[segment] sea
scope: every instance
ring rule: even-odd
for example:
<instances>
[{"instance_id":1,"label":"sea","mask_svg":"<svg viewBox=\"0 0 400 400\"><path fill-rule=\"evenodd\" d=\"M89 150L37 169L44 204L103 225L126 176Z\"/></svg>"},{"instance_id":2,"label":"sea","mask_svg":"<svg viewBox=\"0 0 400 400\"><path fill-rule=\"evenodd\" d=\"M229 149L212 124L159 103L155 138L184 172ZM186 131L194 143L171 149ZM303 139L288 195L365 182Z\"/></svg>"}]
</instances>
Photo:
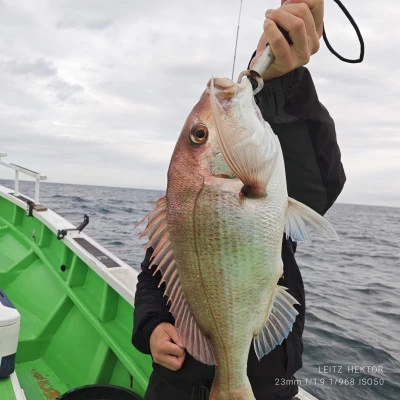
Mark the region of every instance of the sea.
<instances>
[{"instance_id":1,"label":"sea","mask_svg":"<svg viewBox=\"0 0 400 400\"><path fill-rule=\"evenodd\" d=\"M297 259L303 277L306 293L306 323L303 339L304 343L303 366L293 380L305 390L322 400L400 400L400 234L400 208L346 204L336 203L325 216L333 224L341 241L327 241L314 236L312 242L298 244ZM89 215L90 221L84 232L138 271L144 254L145 239L139 240L140 229L134 229L136 225L152 207L153 202L165 194L161 191L49 183L41 183L40 201L75 225L82 223L85 214ZM34 187L32 182L20 182L20 191L33 198ZM0 184L10 187L14 182L0 180Z\"/></svg>"}]
</instances>

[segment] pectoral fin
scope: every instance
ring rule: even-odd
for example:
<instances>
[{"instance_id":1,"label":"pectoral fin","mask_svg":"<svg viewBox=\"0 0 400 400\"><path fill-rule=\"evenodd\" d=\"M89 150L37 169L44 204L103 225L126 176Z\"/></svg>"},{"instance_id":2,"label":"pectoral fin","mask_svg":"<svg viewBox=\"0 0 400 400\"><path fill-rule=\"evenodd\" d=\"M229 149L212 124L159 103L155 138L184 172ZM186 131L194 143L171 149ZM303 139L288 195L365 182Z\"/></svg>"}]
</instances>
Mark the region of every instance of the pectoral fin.
<instances>
[{"instance_id":1,"label":"pectoral fin","mask_svg":"<svg viewBox=\"0 0 400 400\"><path fill-rule=\"evenodd\" d=\"M275 299L268 319L265 325L259 334L254 340L254 346L255 352L259 360L275 348L276 346L281 344L285 338L289 335L298 312L293 306L295 304L299 304L295 298L287 292L285 287L277 286L275 290Z\"/></svg>"},{"instance_id":2,"label":"pectoral fin","mask_svg":"<svg viewBox=\"0 0 400 400\"><path fill-rule=\"evenodd\" d=\"M339 239L334 229L328 221L316 212L307 206L289 197L288 200L288 207L286 215L285 231L287 237L289 236L296 241L300 241L311 240L306 227L306 223L315 229L319 233L326 238L335 240Z\"/></svg>"}]
</instances>

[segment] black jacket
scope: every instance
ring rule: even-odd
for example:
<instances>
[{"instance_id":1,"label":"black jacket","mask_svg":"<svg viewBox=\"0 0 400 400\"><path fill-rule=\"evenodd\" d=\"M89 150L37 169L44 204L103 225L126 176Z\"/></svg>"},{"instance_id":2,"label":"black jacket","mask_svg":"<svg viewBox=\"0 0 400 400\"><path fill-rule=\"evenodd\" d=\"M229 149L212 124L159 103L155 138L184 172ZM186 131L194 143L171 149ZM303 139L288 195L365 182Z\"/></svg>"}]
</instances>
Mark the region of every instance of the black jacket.
<instances>
[{"instance_id":1,"label":"black jacket","mask_svg":"<svg viewBox=\"0 0 400 400\"><path fill-rule=\"evenodd\" d=\"M325 213L334 202L341 191L345 182L345 176L341 162L340 152L336 139L334 123L328 112L319 101L310 74L303 66L280 78L267 82L261 92L257 94L256 101L266 121L270 123L281 144L285 163L289 196L309 206L321 214ZM299 312L291 333L283 343L258 362L252 346L248 362L248 374L257 400L273 398L269 394L281 391L283 399L296 393L297 389L276 384L275 378L292 376L302 365L302 334L304 326L305 306L304 289L301 275L294 256L296 244L289 240L283 238L282 255L284 266L284 278L280 280L279 284L289 288L289 292L300 302ZM149 355L149 338L155 327L162 322L175 322L163 299L163 288L158 288L160 275L153 276L153 271L148 269L152 252L150 248L142 264L142 271L139 275L135 300L134 327L132 342L141 351ZM189 398L193 385L210 386L213 378L213 367L208 367L187 356L183 367L176 373L154 364L154 372L150 382L147 399L157 400L157 386L163 386L164 393L162 398L167 400L168 386L173 400Z\"/></svg>"}]
</instances>

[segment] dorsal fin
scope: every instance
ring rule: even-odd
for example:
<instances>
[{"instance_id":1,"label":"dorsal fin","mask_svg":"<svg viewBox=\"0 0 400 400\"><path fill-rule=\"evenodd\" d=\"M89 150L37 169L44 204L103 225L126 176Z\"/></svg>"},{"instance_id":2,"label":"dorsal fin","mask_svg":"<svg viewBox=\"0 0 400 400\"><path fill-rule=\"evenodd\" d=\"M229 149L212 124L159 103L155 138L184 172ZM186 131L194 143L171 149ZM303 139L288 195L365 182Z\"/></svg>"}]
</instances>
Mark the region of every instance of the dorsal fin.
<instances>
[{"instance_id":1,"label":"dorsal fin","mask_svg":"<svg viewBox=\"0 0 400 400\"><path fill-rule=\"evenodd\" d=\"M149 240L145 248L153 247L153 251L152 260L149 268L156 266L154 273L160 271L162 275L159 286L165 281L166 285L164 295L168 297L168 302L172 302L170 310L175 319L175 325L178 331L184 346L193 357L208 365L215 364L215 356L212 344L208 337L205 336L200 328L197 324L184 295L178 273L169 236L166 215L166 197L164 196L154 203L154 209L150 212L140 221L136 227L147 219L148 223L140 237L147 236Z\"/></svg>"}]
</instances>

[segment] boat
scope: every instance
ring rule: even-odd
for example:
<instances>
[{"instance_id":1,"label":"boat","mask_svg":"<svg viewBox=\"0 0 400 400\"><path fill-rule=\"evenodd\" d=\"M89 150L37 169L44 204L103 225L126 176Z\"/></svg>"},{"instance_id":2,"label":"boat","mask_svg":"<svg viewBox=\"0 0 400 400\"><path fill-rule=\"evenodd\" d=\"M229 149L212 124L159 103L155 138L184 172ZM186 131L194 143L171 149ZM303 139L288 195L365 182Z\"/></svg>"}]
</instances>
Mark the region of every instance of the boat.
<instances>
[{"instance_id":1,"label":"boat","mask_svg":"<svg viewBox=\"0 0 400 400\"><path fill-rule=\"evenodd\" d=\"M40 203L40 182L46 179L44 175L20 166L3 161L6 154L0 152L0 165L15 171L14 189L0 185L0 290L0 302L5 296L14 307L12 323L2 322L2 311L7 307L0 307L0 373L4 364L11 365L10 374L0 379L0 400L16 400L95 399L87 395L75 398L73 394L83 390L110 390L110 399L142 399L152 370L151 357L138 352L131 343L135 291L138 273L132 268L82 231L90 218L86 216L83 222L78 228ZM35 195L33 199L19 192L19 174L35 178ZM3 354L2 334L13 325L15 332L15 347ZM297 396L299 400L317 400L301 388ZM20 314L20 322L15 320L15 313Z\"/></svg>"},{"instance_id":2,"label":"boat","mask_svg":"<svg viewBox=\"0 0 400 400\"><path fill-rule=\"evenodd\" d=\"M40 203L39 193L40 181L46 179L43 175L0 159L2 165L16 171L15 189L0 186L0 287L21 315L21 322L14 378L0 381L0 399L4 400L3 392L10 391L11 386L16 388L16 393L22 388L28 400L54 399L74 388L99 383L127 388L142 397L145 392L151 370L151 358L137 351L131 343L135 289L137 281L137 272L121 260L63 218ZM19 193L19 174L29 175L36 180L35 200Z\"/></svg>"}]
</instances>

